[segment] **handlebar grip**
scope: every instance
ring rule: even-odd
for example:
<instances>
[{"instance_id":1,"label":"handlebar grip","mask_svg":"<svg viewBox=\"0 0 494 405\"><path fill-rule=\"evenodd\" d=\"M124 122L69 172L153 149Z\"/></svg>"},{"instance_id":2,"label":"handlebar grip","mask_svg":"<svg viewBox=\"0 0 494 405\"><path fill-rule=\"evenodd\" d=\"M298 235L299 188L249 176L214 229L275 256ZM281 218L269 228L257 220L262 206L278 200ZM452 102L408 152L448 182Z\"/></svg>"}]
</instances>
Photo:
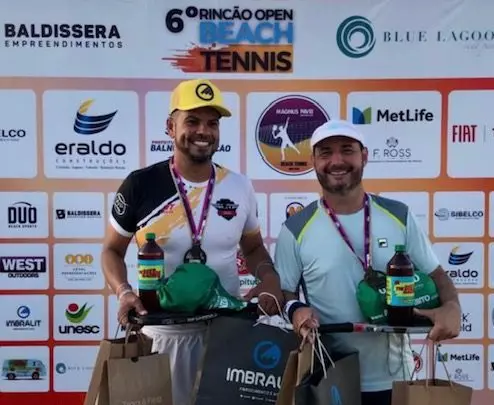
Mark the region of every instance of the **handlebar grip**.
<instances>
[{"instance_id":1,"label":"handlebar grip","mask_svg":"<svg viewBox=\"0 0 494 405\"><path fill-rule=\"evenodd\" d=\"M350 333L354 331L354 324L349 322L345 322L347 323L324 324L320 325L319 329L318 329L320 333Z\"/></svg>"}]
</instances>

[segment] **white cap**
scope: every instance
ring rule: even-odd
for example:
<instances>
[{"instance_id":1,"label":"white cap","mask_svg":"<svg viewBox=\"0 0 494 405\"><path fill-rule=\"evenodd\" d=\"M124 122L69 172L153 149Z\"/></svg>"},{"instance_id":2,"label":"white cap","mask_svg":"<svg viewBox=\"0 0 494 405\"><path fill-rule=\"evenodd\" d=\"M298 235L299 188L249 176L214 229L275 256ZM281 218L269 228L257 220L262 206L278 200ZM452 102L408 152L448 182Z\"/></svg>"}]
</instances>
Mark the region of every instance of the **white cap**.
<instances>
[{"instance_id":1,"label":"white cap","mask_svg":"<svg viewBox=\"0 0 494 405\"><path fill-rule=\"evenodd\" d=\"M347 121L343 120L330 120L317 128L313 133L310 142L312 150L315 145L321 141L331 137L340 136L351 138L359 142L365 147L365 142L364 135L358 130L356 126Z\"/></svg>"}]
</instances>

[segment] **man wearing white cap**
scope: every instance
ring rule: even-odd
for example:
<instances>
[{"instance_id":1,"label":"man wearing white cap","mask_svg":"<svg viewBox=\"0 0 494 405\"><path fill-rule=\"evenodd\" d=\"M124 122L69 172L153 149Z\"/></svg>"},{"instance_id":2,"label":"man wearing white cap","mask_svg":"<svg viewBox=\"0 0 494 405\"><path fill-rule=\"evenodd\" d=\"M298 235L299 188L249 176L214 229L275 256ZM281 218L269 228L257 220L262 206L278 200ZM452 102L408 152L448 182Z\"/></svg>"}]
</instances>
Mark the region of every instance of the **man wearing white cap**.
<instances>
[{"instance_id":1,"label":"man wearing white cap","mask_svg":"<svg viewBox=\"0 0 494 405\"><path fill-rule=\"evenodd\" d=\"M428 238L419 226L415 217L405 203L366 193L362 183L363 171L368 161L368 152L363 134L351 123L340 120L332 120L317 128L311 138L313 166L322 189L322 197L288 219L283 225L276 243L275 263L287 301L285 311L299 334L306 337L310 329L318 327L319 323L365 322L356 298L357 286L369 269L384 271L388 262L394 253L394 245L404 244L408 254L416 266L431 276L437 286L442 306L438 309L417 311L433 320L435 325L430 334L430 339L438 341L455 337L459 334L461 312L456 289L447 275L441 267ZM408 336L356 333L335 335L336 349L353 348L359 351L361 374L362 405L390 405L392 381L410 378L414 365ZM303 286L303 291L309 305L298 301L299 284Z\"/></svg>"}]
</instances>

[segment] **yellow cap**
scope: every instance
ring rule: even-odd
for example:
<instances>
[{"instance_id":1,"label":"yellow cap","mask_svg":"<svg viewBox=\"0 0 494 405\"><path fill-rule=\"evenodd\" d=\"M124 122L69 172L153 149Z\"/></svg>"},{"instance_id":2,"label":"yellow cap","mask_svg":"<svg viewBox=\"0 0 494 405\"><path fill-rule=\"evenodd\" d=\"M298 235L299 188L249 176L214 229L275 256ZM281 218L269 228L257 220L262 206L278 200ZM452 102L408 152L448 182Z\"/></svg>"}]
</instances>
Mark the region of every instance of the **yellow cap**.
<instances>
[{"instance_id":1,"label":"yellow cap","mask_svg":"<svg viewBox=\"0 0 494 405\"><path fill-rule=\"evenodd\" d=\"M210 107L215 109L219 112L221 116L230 117L231 113L224 105L222 94L216 86L208 80L202 79L182 81L173 91L171 97L169 111L170 114L176 110L187 111L203 107Z\"/></svg>"}]
</instances>

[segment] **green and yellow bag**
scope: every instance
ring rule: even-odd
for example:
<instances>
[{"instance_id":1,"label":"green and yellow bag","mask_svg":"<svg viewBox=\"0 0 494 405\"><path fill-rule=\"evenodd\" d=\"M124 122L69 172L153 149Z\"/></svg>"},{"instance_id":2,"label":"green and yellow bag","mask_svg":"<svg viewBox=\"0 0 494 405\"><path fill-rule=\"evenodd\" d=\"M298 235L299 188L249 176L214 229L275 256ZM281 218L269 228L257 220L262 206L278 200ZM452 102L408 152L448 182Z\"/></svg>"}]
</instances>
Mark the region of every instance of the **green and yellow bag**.
<instances>
[{"instance_id":1,"label":"green and yellow bag","mask_svg":"<svg viewBox=\"0 0 494 405\"><path fill-rule=\"evenodd\" d=\"M385 273L374 271L373 276L365 278L358 284L356 295L359 306L362 313L370 324L386 324L386 313L385 309L386 295L386 282ZM430 276L422 272L416 268L415 273L415 307L421 309L432 309L440 306L440 302L436 284Z\"/></svg>"},{"instance_id":2,"label":"green and yellow bag","mask_svg":"<svg viewBox=\"0 0 494 405\"><path fill-rule=\"evenodd\" d=\"M236 310L240 311L246 307L248 303L229 294L223 287L216 272L206 265L198 263L187 263L177 267L175 271L160 287L157 291L161 307L164 311L175 312L195 313L200 310L210 310L221 309Z\"/></svg>"}]
</instances>

